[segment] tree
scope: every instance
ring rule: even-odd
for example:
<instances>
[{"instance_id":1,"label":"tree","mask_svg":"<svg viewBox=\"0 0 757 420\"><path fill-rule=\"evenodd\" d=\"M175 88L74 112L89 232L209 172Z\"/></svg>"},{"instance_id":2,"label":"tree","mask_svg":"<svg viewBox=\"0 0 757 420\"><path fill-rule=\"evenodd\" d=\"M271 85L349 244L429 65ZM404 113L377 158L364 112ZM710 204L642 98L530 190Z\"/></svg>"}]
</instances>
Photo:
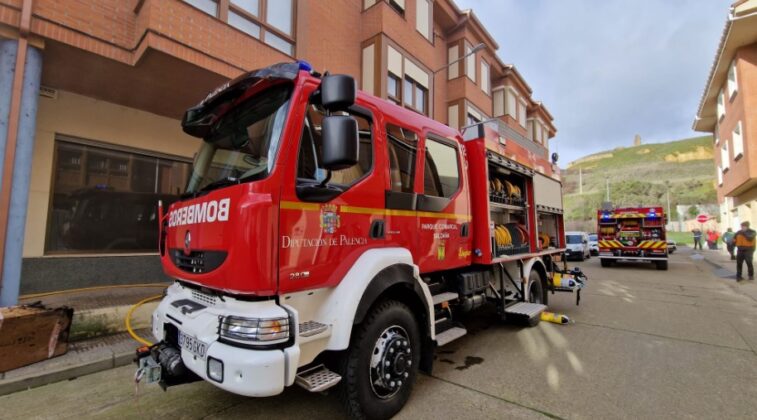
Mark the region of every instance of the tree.
<instances>
[{"instance_id":1,"label":"tree","mask_svg":"<svg viewBox=\"0 0 757 420\"><path fill-rule=\"evenodd\" d=\"M687 209L687 213L690 217L691 218L696 218L699 213L699 210L697 206L693 205L692 205Z\"/></svg>"}]
</instances>

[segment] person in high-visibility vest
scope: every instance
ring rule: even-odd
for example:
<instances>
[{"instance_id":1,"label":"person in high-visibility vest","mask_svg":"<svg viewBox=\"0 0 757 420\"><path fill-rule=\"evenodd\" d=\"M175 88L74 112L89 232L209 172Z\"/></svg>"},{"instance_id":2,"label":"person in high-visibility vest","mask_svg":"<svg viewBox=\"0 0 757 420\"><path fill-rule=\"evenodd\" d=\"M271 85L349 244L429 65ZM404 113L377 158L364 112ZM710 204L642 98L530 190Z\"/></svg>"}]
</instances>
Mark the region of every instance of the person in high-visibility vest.
<instances>
[{"instance_id":1,"label":"person in high-visibility vest","mask_svg":"<svg viewBox=\"0 0 757 420\"><path fill-rule=\"evenodd\" d=\"M747 221L741 223L741 229L734 235L734 242L737 249L736 261L737 267L737 281L742 280L742 263L746 262L749 280L754 280L753 256L755 249L755 238L757 234L754 230L750 229L750 223Z\"/></svg>"}]
</instances>

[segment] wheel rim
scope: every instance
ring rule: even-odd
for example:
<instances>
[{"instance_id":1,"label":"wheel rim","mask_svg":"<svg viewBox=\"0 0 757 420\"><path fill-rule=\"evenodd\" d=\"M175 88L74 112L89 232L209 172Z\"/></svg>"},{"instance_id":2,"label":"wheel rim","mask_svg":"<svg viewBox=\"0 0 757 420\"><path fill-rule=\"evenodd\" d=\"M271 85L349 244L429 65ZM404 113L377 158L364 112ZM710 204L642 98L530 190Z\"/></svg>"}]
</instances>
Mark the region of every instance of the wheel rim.
<instances>
[{"instance_id":1,"label":"wheel rim","mask_svg":"<svg viewBox=\"0 0 757 420\"><path fill-rule=\"evenodd\" d=\"M382 399L388 399L397 394L403 386L407 385L412 364L412 349L408 334L405 329L396 324L385 329L379 336L374 346L369 367L371 388L375 395Z\"/></svg>"}]
</instances>

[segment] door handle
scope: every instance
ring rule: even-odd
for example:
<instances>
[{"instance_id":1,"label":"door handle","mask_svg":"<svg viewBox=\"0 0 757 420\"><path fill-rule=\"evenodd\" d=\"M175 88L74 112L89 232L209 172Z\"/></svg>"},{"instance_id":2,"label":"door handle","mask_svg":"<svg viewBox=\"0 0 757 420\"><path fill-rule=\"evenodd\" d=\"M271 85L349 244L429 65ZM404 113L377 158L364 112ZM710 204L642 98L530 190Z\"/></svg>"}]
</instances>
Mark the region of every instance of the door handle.
<instances>
[{"instance_id":1,"label":"door handle","mask_svg":"<svg viewBox=\"0 0 757 420\"><path fill-rule=\"evenodd\" d=\"M461 237L463 237L464 238L469 236L469 224L470 223L466 222L462 224L461 231Z\"/></svg>"},{"instance_id":2,"label":"door handle","mask_svg":"<svg viewBox=\"0 0 757 420\"><path fill-rule=\"evenodd\" d=\"M370 237L373 239L383 239L385 234L385 227L384 220L374 220L371 225L370 232Z\"/></svg>"}]
</instances>

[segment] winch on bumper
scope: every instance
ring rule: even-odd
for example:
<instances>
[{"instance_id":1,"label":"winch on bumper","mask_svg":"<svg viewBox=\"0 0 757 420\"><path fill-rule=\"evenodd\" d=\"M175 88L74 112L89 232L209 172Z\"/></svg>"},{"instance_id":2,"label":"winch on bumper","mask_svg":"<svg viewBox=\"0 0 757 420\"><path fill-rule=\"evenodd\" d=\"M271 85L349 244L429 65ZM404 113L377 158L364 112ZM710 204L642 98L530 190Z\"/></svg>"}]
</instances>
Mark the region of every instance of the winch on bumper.
<instances>
[{"instance_id":1,"label":"winch on bumper","mask_svg":"<svg viewBox=\"0 0 757 420\"><path fill-rule=\"evenodd\" d=\"M172 354L180 354L180 360L188 371L227 391L246 396L264 397L280 394L285 387L293 384L296 377L300 351L294 340L297 334L296 313L288 311L273 300L257 301L244 301L225 296L213 295L174 282L152 316L152 333L159 343L138 353L139 364L144 373L150 365L153 371L160 369L160 380L164 387L192 381L192 374L183 374Z\"/></svg>"}]
</instances>

